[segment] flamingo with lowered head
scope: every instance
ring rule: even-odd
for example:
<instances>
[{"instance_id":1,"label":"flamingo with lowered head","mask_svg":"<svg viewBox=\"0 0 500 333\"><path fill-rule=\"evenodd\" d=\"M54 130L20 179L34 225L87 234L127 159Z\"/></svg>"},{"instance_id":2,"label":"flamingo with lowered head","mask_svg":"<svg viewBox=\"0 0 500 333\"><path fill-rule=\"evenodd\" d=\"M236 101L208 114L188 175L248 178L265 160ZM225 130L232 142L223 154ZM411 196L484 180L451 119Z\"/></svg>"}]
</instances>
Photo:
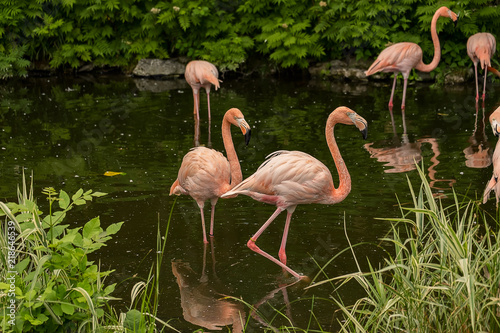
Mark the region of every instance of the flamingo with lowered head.
<instances>
[{"instance_id":1,"label":"flamingo with lowered head","mask_svg":"<svg viewBox=\"0 0 500 333\"><path fill-rule=\"evenodd\" d=\"M496 201L497 208L500 200L500 184L499 180L500 174L500 140L498 140L494 151L492 159L493 169L493 174L485 189L483 196L483 205L489 199L490 193L493 189L495 191ZM489 119L493 132L495 136L500 137L500 106L490 115Z\"/></svg>"},{"instance_id":2,"label":"flamingo with lowered head","mask_svg":"<svg viewBox=\"0 0 500 333\"><path fill-rule=\"evenodd\" d=\"M397 74L400 72L403 76L404 81L403 94L401 109L405 110L405 103L407 84L410 71L414 68L423 72L429 72L435 69L439 64L441 56L441 52L439 40L436 29L437 22L439 17L447 17L456 22L459 16L446 7L440 7L435 13L431 22L431 34L434 47L434 57L430 64L423 64L423 53L421 48L417 44L409 42L402 42L391 45L383 50L374 62L365 73L368 76L380 72L391 72L395 73L389 105L389 109L392 110L394 93L397 79Z\"/></svg>"},{"instance_id":3,"label":"flamingo with lowered head","mask_svg":"<svg viewBox=\"0 0 500 333\"><path fill-rule=\"evenodd\" d=\"M467 45L467 53L470 58L473 62L475 71L476 95L476 101L480 100L479 99L478 79L477 68L478 62L480 63L481 67L484 71L484 79L482 99L485 100L485 94L487 73L488 67L491 67L491 58L496 50L496 40L494 36L489 33L484 32L480 33L477 33L468 38Z\"/></svg>"},{"instance_id":4,"label":"flamingo with lowered head","mask_svg":"<svg viewBox=\"0 0 500 333\"><path fill-rule=\"evenodd\" d=\"M210 94L211 86L214 85L216 91L220 86L219 82L223 82L218 79L218 71L216 67L209 62L201 60L194 60L187 64L185 72L185 79L191 87L193 92L194 106L194 114L199 121L199 107L200 109L199 92L200 88L204 88L207 96L208 112L208 119L211 120L210 103Z\"/></svg>"},{"instance_id":5,"label":"flamingo with lowered head","mask_svg":"<svg viewBox=\"0 0 500 333\"><path fill-rule=\"evenodd\" d=\"M277 151L269 155L266 160L253 175L243 181L231 190L222 195L222 198L240 194L246 195L258 201L276 205L277 209L258 231L251 237L247 244L250 249L276 263L299 280L302 276L286 265L286 255L285 248L292 214L298 204L318 203L323 204L334 204L343 201L351 190L351 178L338 148L334 135L334 126L339 123L356 126L362 133L365 139L367 134L367 121L347 107L338 107L328 117L325 132L327 143L335 163L339 176L339 186L335 188L330 171L323 163L306 153L298 151ZM287 210L286 222L279 252L280 261L263 251L256 245L256 241L273 220L284 210Z\"/></svg>"},{"instance_id":6,"label":"flamingo with lowered head","mask_svg":"<svg viewBox=\"0 0 500 333\"><path fill-rule=\"evenodd\" d=\"M170 195L174 194L178 195L182 194L189 195L196 201L200 209L201 213L204 243L208 243L205 230L204 209L204 204L206 200L210 200L212 206L211 213L210 236L213 236L215 206L220 196L242 181L243 178L239 161L232 140L230 128L231 124L239 127L245 137L246 145L250 141L250 125L246 122L242 113L238 108L232 108L225 113L222 124L222 136L227 158L221 153L213 149L202 147L196 147L191 149L184 157L178 173L178 177L172 185L170 191Z\"/></svg>"}]
</instances>

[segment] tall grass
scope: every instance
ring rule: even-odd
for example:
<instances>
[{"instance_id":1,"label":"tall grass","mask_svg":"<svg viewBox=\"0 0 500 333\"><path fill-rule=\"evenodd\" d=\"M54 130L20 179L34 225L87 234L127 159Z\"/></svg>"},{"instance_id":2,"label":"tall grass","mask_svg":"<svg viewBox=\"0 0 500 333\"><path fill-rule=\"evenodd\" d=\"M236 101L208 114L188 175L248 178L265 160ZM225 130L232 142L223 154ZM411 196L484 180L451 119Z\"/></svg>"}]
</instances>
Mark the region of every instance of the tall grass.
<instances>
[{"instance_id":1,"label":"tall grass","mask_svg":"<svg viewBox=\"0 0 500 333\"><path fill-rule=\"evenodd\" d=\"M500 332L500 244L496 230L499 220L483 211L478 202L468 199L461 199L453 192L452 205L444 206L442 201L435 199L423 172L419 167L421 183L418 193L414 191L412 183L408 180L414 206L408 209L400 204L402 218L388 219L392 223L389 237L385 237L382 241L392 244L393 250L379 267L374 267L370 262L368 272L359 271L350 274L323 281L316 285L334 281L341 285L354 280L364 289L366 296L349 305L344 304L341 299L333 297L338 306L340 331L347 332Z\"/></svg>"}]
</instances>

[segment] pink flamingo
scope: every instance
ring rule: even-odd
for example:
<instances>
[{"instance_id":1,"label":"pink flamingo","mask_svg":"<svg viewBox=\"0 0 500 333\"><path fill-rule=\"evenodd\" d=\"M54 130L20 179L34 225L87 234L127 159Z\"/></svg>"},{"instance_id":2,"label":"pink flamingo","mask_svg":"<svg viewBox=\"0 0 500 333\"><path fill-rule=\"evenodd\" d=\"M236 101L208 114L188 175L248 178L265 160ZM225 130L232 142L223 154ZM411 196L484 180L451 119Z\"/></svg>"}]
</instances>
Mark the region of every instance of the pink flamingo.
<instances>
[{"instance_id":1,"label":"pink flamingo","mask_svg":"<svg viewBox=\"0 0 500 333\"><path fill-rule=\"evenodd\" d=\"M269 155L265 161L254 174L229 191L222 195L222 198L240 194L246 195L258 201L276 205L277 209L258 231L250 239L246 244L250 249L276 263L295 277L300 279L301 276L286 265L286 255L285 248L292 214L298 204L318 203L323 204L334 204L343 201L351 190L351 179L335 140L334 133L334 126L338 123L349 125L355 125L362 133L365 139L367 132L367 121L347 107L339 107L330 114L327 121L325 130L327 143L335 163L339 175L340 185L335 188L330 171L323 163L310 155L299 151L277 151ZM280 261L260 249L256 244L257 239L277 216L284 210L287 210L286 222L279 252Z\"/></svg>"},{"instance_id":2,"label":"pink flamingo","mask_svg":"<svg viewBox=\"0 0 500 333\"><path fill-rule=\"evenodd\" d=\"M410 71L414 68L423 72L429 72L435 69L439 64L441 56L441 52L439 40L436 30L436 25L439 17L448 17L456 22L459 16L446 7L441 7L435 13L432 19L431 26L431 34L434 47L434 57L430 64L423 64L423 54L422 50L417 44L409 42L402 42L391 45L383 50L374 62L365 73L368 76L380 72L391 72L395 73L389 105L391 111L393 107L393 98L398 74L396 73L401 72L404 80L403 95L401 109L405 110L405 103L407 84Z\"/></svg>"},{"instance_id":3,"label":"pink flamingo","mask_svg":"<svg viewBox=\"0 0 500 333\"><path fill-rule=\"evenodd\" d=\"M200 88L204 88L207 96L208 110L208 119L211 120L210 103L210 97L209 99L211 85L214 85L216 90L221 87L220 86L219 82L223 82L218 79L218 71L216 67L209 62L201 60L196 60L188 63L185 72L185 79L191 87L193 91L194 105L194 113L199 121L199 108L200 104L199 99L199 92Z\"/></svg>"},{"instance_id":4,"label":"pink flamingo","mask_svg":"<svg viewBox=\"0 0 500 333\"><path fill-rule=\"evenodd\" d=\"M486 187L483 196L483 205L489 199L490 193L493 189L495 191L496 201L497 208L500 200L500 182L498 181L500 176L500 140L498 140L493 155L492 161L493 167L493 175ZM500 137L500 106L491 114L489 118L492 129L495 136Z\"/></svg>"},{"instance_id":5,"label":"pink flamingo","mask_svg":"<svg viewBox=\"0 0 500 333\"><path fill-rule=\"evenodd\" d=\"M476 95L476 101L480 100L479 99L478 80L477 67L479 61L481 66L484 71L484 76L483 93L482 98L484 102L485 98L485 92L486 86L487 70L491 65L491 58L496 50L496 39L492 34L484 32L485 33L477 33L468 38L467 45L467 53L470 58L473 62L475 71Z\"/></svg>"},{"instance_id":6,"label":"pink flamingo","mask_svg":"<svg viewBox=\"0 0 500 333\"><path fill-rule=\"evenodd\" d=\"M236 108L232 108L225 113L222 124L222 136L225 149L227 154L227 158L221 153L213 149L202 147L196 147L191 149L184 157L178 173L178 177L172 185L170 191L170 195L174 194L178 195L182 194L189 195L196 201L200 209L201 213L204 243L208 243L205 230L204 209L204 203L207 199L211 201L211 215L210 236L213 236L215 206L220 196L242 181L243 178L239 161L232 140L230 128L231 124L240 128L245 137L246 145L250 141L250 126L249 126L240 110Z\"/></svg>"}]
</instances>

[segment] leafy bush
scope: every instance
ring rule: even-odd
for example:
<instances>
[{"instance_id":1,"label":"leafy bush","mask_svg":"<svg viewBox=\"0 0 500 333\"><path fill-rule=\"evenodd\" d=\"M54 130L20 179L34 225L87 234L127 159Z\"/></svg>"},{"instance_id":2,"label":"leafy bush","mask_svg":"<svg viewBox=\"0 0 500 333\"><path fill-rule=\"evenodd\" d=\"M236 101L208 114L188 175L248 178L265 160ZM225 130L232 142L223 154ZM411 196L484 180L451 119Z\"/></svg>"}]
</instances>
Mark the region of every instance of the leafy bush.
<instances>
[{"instance_id":1,"label":"leafy bush","mask_svg":"<svg viewBox=\"0 0 500 333\"><path fill-rule=\"evenodd\" d=\"M28 0L24 1L0 0L0 76L25 75L28 64L49 64L53 68L77 68L89 63L99 66L117 66L129 71L140 58L165 58L183 56L211 61L222 70L236 70L244 63L254 58L263 58L278 67L308 67L311 62L352 57L371 60L389 43L404 41L416 42L422 47L426 62L432 57L433 49L429 31L431 18L438 7L445 5L460 15L457 27L442 19L437 25L443 50L443 64L437 69L468 66L469 62L465 49L467 38L476 32L489 31L495 34L500 28L500 8L494 0L469 0L454 2L404 0L399 2L373 1L320 1L244 0L237 2L226 0L179 0L154 2L147 0Z\"/></svg>"},{"instance_id":2,"label":"leafy bush","mask_svg":"<svg viewBox=\"0 0 500 333\"><path fill-rule=\"evenodd\" d=\"M95 331L99 320L104 314L103 307L116 285L105 286L103 279L113 271L100 271L99 266L88 260L87 255L99 249L120 229L123 222L112 224L103 231L99 218L95 218L86 223L83 227L71 228L65 222L66 213L77 205L82 205L96 197L104 196L104 193L80 190L71 197L64 191L57 193L51 188L46 188L44 192L49 202L49 213L45 215L41 212L33 198L33 193L23 186L23 192L19 194L19 203L0 203L0 207L6 222L0 224L0 288L3 310L0 314L0 321L3 332L14 331L18 332L35 331L39 332L76 331L84 327L88 331Z\"/></svg>"}]
</instances>

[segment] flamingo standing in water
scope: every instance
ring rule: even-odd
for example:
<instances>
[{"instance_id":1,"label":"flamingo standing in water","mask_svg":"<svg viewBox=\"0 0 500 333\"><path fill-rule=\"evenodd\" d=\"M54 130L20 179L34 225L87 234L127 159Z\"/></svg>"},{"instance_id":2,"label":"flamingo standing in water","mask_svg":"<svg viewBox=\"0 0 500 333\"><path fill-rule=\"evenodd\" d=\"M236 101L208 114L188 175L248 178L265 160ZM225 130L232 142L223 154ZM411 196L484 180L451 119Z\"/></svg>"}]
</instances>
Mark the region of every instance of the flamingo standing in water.
<instances>
[{"instance_id":1,"label":"flamingo standing in water","mask_svg":"<svg viewBox=\"0 0 500 333\"><path fill-rule=\"evenodd\" d=\"M238 126L245 136L245 141L247 145L250 139L250 127L245 120L241 111L236 108L232 108L225 113L222 124L222 136L225 149L227 154L227 158L221 153L213 149L202 147L196 147L191 149L184 157L178 173L178 177L172 185L170 191L170 195L174 194L178 195L182 194L189 195L196 201L200 209L201 213L204 243L208 243L205 230L204 209L204 202L210 199L212 207L211 212L210 237L213 235L215 206L220 196L242 181L243 178L239 161L232 140L230 128L231 124Z\"/></svg>"},{"instance_id":2,"label":"flamingo standing in water","mask_svg":"<svg viewBox=\"0 0 500 333\"><path fill-rule=\"evenodd\" d=\"M482 33L477 33L468 38L467 45L467 53L470 58L473 62L475 71L476 95L476 101L480 100L479 99L478 79L477 68L478 62L480 62L481 67L484 71L484 79L482 99L485 100L485 95L487 72L488 67L491 67L491 58L496 50L496 40L494 36L489 33L484 32Z\"/></svg>"},{"instance_id":3,"label":"flamingo standing in water","mask_svg":"<svg viewBox=\"0 0 500 333\"><path fill-rule=\"evenodd\" d=\"M222 195L222 198L239 194L247 195L258 201L276 205L277 209L258 231L251 237L247 244L250 249L276 263L295 277L301 279L300 275L286 265L286 255L285 248L292 214L298 204L318 203L323 204L334 204L343 201L351 190L351 179L334 137L334 126L338 123L349 125L355 125L362 133L365 139L367 134L367 121L347 107L339 107L330 114L327 121L325 132L327 143L335 163L339 176L339 186L335 188L330 171L323 163L310 155L299 151L277 151L269 155L266 160L253 175L243 181L231 190ZM280 261L260 249L256 244L257 239L277 216L284 210L287 210L286 222L279 252Z\"/></svg>"},{"instance_id":4,"label":"flamingo standing in water","mask_svg":"<svg viewBox=\"0 0 500 333\"><path fill-rule=\"evenodd\" d=\"M210 103L209 95L210 95L211 86L214 85L216 91L220 86L219 82L223 82L218 79L218 71L216 67L209 62L201 60L196 60L188 63L185 72L185 79L191 87L193 91L194 107L194 114L199 121L199 108L200 104L199 97L199 92L200 88L204 88L207 96L208 110L208 119L211 120Z\"/></svg>"},{"instance_id":5,"label":"flamingo standing in water","mask_svg":"<svg viewBox=\"0 0 500 333\"><path fill-rule=\"evenodd\" d=\"M494 151L492 159L493 169L493 175L486 187L483 196L483 205L489 199L490 193L493 189L495 191L496 201L497 208L500 200L500 183L498 178L500 177L500 140L497 141L496 147ZM489 118L492 129L495 136L500 137L500 106L491 114Z\"/></svg>"},{"instance_id":6,"label":"flamingo standing in water","mask_svg":"<svg viewBox=\"0 0 500 333\"><path fill-rule=\"evenodd\" d=\"M441 56L441 52L439 40L436 30L436 25L439 17L448 17L456 22L459 16L446 7L441 7L435 13L432 19L431 26L431 34L434 47L434 57L430 64L423 64L423 54L422 50L417 44L409 42L402 42L391 45L383 50L374 62L365 73L368 76L380 72L391 72L395 73L389 105L389 108L392 112L394 94L398 73L401 72L404 80L403 95L401 109L405 110L405 103L407 84L410 71L414 68L423 72L429 72L435 69L439 64Z\"/></svg>"}]
</instances>

